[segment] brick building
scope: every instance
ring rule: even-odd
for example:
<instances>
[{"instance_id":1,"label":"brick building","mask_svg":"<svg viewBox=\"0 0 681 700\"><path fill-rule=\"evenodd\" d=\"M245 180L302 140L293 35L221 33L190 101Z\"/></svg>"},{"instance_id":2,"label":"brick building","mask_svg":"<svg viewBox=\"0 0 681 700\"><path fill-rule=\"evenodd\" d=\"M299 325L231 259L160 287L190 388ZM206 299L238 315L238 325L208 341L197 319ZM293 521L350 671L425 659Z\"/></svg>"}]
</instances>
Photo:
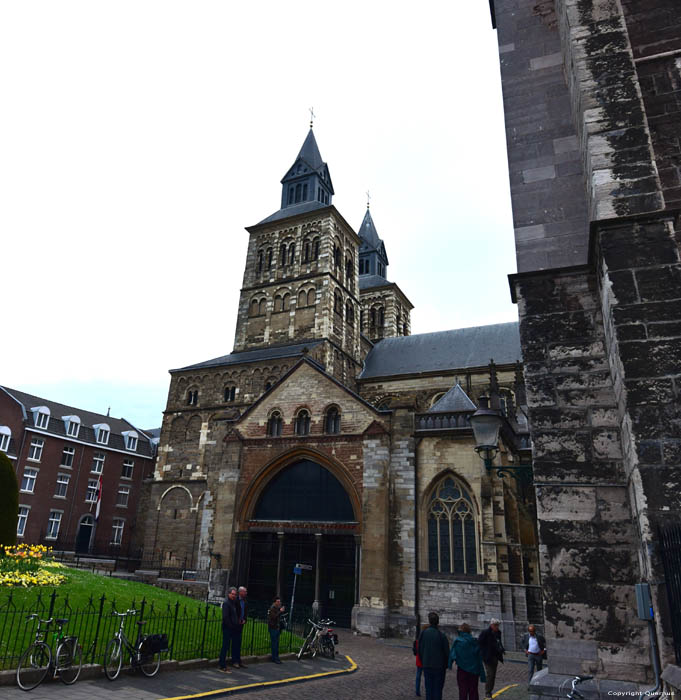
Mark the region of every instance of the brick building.
<instances>
[{"instance_id":1,"label":"brick building","mask_svg":"<svg viewBox=\"0 0 681 700\"><path fill-rule=\"evenodd\" d=\"M681 6L677 0L493 0L493 13L498 32L518 270L511 278L512 295L518 304L532 440L550 674L537 680L536 693L560 696L561 674L592 673L603 679L652 683L655 641L663 668L681 663L681 589L666 532L681 529L681 259L678 211L681 200ZM651 637L648 623L638 618L634 584L650 583L655 618Z\"/></svg>"},{"instance_id":2,"label":"brick building","mask_svg":"<svg viewBox=\"0 0 681 700\"><path fill-rule=\"evenodd\" d=\"M510 647L530 618L537 622L541 614L533 502L522 498L514 481L487 470L475 452L469 419L483 393L507 415L497 465L529 457L517 323L410 336L411 303L397 284L387 280L388 255L368 210L357 234L332 204L332 180L310 129L296 161L283 178L281 208L248 230L249 238L233 353L172 371L156 467L142 511L148 513L144 536L145 558L168 567L222 568L232 583L247 584L254 599L267 600L276 592L290 597L295 563L309 564L297 583L296 600L315 606L342 623L373 634L411 633L430 608L440 610L445 626L467 619L479 630L492 615L503 619Z\"/></svg>"},{"instance_id":3,"label":"brick building","mask_svg":"<svg viewBox=\"0 0 681 700\"><path fill-rule=\"evenodd\" d=\"M137 517L138 498L142 481L153 472L154 443L150 437L126 421L68 406L5 387L0 387L0 447L14 463L20 489L19 500L18 542L41 543L59 550L73 551L82 554L119 554L126 556L140 546L133 538ZM101 483L99 517L95 512Z\"/></svg>"}]
</instances>

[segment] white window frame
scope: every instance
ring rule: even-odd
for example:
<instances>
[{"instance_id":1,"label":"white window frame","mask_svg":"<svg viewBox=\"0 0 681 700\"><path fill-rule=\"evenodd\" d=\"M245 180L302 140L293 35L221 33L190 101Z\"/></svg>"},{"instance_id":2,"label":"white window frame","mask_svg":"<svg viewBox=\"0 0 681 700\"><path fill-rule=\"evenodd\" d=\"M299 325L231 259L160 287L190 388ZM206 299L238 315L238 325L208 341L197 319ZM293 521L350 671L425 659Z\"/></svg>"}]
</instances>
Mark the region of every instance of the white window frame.
<instances>
[{"instance_id":1,"label":"white window frame","mask_svg":"<svg viewBox=\"0 0 681 700\"><path fill-rule=\"evenodd\" d=\"M134 460L127 459L123 461L122 468L122 474L121 478L128 479L132 480L134 472L134 467L135 463ZM129 467L129 476L126 472Z\"/></svg>"},{"instance_id":2,"label":"white window frame","mask_svg":"<svg viewBox=\"0 0 681 700\"><path fill-rule=\"evenodd\" d=\"M61 460L62 460L59 466L65 468L72 468L75 455L75 448L68 445L65 445L63 449ZM71 459L70 464L65 464L64 461L66 455L70 455Z\"/></svg>"},{"instance_id":3,"label":"white window frame","mask_svg":"<svg viewBox=\"0 0 681 700\"><path fill-rule=\"evenodd\" d=\"M54 497L57 498L66 498L68 492L68 488L70 480L70 474L58 473L57 477L56 486ZM63 493L60 493L60 486L64 486Z\"/></svg>"},{"instance_id":4,"label":"white window frame","mask_svg":"<svg viewBox=\"0 0 681 700\"><path fill-rule=\"evenodd\" d=\"M116 500L116 506L122 508L127 508L129 503L130 491L131 491L130 486L124 485L119 485Z\"/></svg>"},{"instance_id":5,"label":"white window frame","mask_svg":"<svg viewBox=\"0 0 681 700\"><path fill-rule=\"evenodd\" d=\"M63 511L56 510L52 510L49 515L47 529L45 539L55 540L58 539L61 522L63 514ZM54 527L54 523L56 523L56 530L53 534Z\"/></svg>"},{"instance_id":6,"label":"white window frame","mask_svg":"<svg viewBox=\"0 0 681 700\"><path fill-rule=\"evenodd\" d=\"M77 438L79 433L80 427L80 418L75 415L71 416L63 416L62 419L65 425L65 434L69 437Z\"/></svg>"},{"instance_id":7,"label":"white window frame","mask_svg":"<svg viewBox=\"0 0 681 700\"><path fill-rule=\"evenodd\" d=\"M112 526L112 533L111 544L116 545L121 545L122 541L125 524L125 519L121 518L114 518Z\"/></svg>"},{"instance_id":8,"label":"white window frame","mask_svg":"<svg viewBox=\"0 0 681 700\"><path fill-rule=\"evenodd\" d=\"M93 426L96 436L96 441L98 444L107 445L109 441L110 433L110 426L104 423L102 424L97 424Z\"/></svg>"},{"instance_id":9,"label":"white window frame","mask_svg":"<svg viewBox=\"0 0 681 700\"><path fill-rule=\"evenodd\" d=\"M131 451L136 451L138 443L138 436L137 432L133 430L134 431L124 431L122 434L124 438L125 445L125 449Z\"/></svg>"},{"instance_id":10,"label":"white window frame","mask_svg":"<svg viewBox=\"0 0 681 700\"><path fill-rule=\"evenodd\" d=\"M17 530L17 537L24 537L26 527L31 508L30 506L20 505L18 509Z\"/></svg>"},{"instance_id":11,"label":"white window frame","mask_svg":"<svg viewBox=\"0 0 681 700\"><path fill-rule=\"evenodd\" d=\"M105 463L106 454L102 452L95 452L93 455L93 460L90 472L92 473L100 475L103 473L104 462ZM99 469L95 468L99 465Z\"/></svg>"},{"instance_id":12,"label":"white window frame","mask_svg":"<svg viewBox=\"0 0 681 700\"><path fill-rule=\"evenodd\" d=\"M39 473L39 469L32 467L25 467L22 476L22 480L20 486L20 492L33 494L35 491L35 486ZM25 478L30 482L30 489L24 488L23 484ZM27 474L27 472L31 472L33 474Z\"/></svg>"},{"instance_id":13,"label":"white window frame","mask_svg":"<svg viewBox=\"0 0 681 700\"><path fill-rule=\"evenodd\" d=\"M41 438L34 437L31 441L29 449L29 454L27 458L29 461L40 462L45 441Z\"/></svg>"},{"instance_id":14,"label":"white window frame","mask_svg":"<svg viewBox=\"0 0 681 700\"><path fill-rule=\"evenodd\" d=\"M34 427L41 429L47 429L49 426L50 410L45 406L40 406L30 409L33 413L34 417Z\"/></svg>"},{"instance_id":15,"label":"white window frame","mask_svg":"<svg viewBox=\"0 0 681 700\"><path fill-rule=\"evenodd\" d=\"M88 479L85 500L86 503L96 503L98 491L99 483L99 479Z\"/></svg>"},{"instance_id":16,"label":"white window frame","mask_svg":"<svg viewBox=\"0 0 681 700\"><path fill-rule=\"evenodd\" d=\"M9 446L11 438L11 430L8 426L0 426L0 451L7 453L9 449Z\"/></svg>"}]
</instances>

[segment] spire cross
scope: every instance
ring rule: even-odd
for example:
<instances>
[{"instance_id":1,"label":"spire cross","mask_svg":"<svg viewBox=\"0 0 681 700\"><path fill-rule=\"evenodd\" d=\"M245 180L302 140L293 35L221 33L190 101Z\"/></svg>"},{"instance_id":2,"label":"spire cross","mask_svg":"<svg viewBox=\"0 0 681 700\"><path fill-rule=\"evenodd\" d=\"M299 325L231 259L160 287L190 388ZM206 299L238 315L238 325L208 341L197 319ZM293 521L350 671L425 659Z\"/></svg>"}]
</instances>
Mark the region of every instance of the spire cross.
<instances>
[{"instance_id":1,"label":"spire cross","mask_svg":"<svg viewBox=\"0 0 681 700\"><path fill-rule=\"evenodd\" d=\"M371 208L370 207L370 194L369 190L366 191L367 199L367 209Z\"/></svg>"},{"instance_id":2,"label":"spire cross","mask_svg":"<svg viewBox=\"0 0 681 700\"><path fill-rule=\"evenodd\" d=\"M314 118L315 116L313 107L311 107L309 108L310 116L310 128L313 128L313 124Z\"/></svg>"}]
</instances>

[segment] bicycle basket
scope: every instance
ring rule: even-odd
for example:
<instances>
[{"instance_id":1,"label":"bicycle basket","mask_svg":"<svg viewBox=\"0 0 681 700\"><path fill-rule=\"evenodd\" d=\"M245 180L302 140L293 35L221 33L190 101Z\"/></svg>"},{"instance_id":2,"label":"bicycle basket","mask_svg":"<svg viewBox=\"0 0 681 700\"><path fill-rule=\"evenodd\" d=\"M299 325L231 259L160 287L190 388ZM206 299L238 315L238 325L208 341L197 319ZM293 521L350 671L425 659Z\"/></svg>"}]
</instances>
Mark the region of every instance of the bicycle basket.
<instances>
[{"instance_id":1,"label":"bicycle basket","mask_svg":"<svg viewBox=\"0 0 681 700\"><path fill-rule=\"evenodd\" d=\"M168 651L169 647L167 634L154 634L145 636L142 643L142 652L146 654L153 654Z\"/></svg>"}]
</instances>

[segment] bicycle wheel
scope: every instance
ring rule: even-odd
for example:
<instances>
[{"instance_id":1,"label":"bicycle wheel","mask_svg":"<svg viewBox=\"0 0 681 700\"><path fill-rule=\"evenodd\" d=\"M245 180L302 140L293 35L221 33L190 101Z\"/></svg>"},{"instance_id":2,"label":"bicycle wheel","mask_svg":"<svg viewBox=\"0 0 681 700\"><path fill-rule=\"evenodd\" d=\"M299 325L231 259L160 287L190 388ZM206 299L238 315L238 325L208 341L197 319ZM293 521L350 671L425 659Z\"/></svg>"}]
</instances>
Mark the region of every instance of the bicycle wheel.
<instances>
[{"instance_id":1,"label":"bicycle wheel","mask_svg":"<svg viewBox=\"0 0 681 700\"><path fill-rule=\"evenodd\" d=\"M108 644L106 648L104 660L104 668L106 677L112 681L116 679L121 671L122 663L122 656L121 641L117 638L113 638Z\"/></svg>"},{"instance_id":2,"label":"bicycle wheel","mask_svg":"<svg viewBox=\"0 0 681 700\"><path fill-rule=\"evenodd\" d=\"M145 642L143 641L139 643L137 650L137 657L139 666L143 674L149 677L155 676L158 672L160 668L161 656L159 652L149 652L144 650Z\"/></svg>"},{"instance_id":3,"label":"bicycle wheel","mask_svg":"<svg viewBox=\"0 0 681 700\"><path fill-rule=\"evenodd\" d=\"M82 665L82 649L78 642L77 638L73 637L62 641L57 648L56 657L56 664L60 679L65 685L70 685L76 682L80 674Z\"/></svg>"},{"instance_id":4,"label":"bicycle wheel","mask_svg":"<svg viewBox=\"0 0 681 700\"><path fill-rule=\"evenodd\" d=\"M52 652L50 646L43 642L34 642L24 653L21 657L18 666L16 674L17 683L20 688L27 691L36 687L43 681L49 670L52 660Z\"/></svg>"},{"instance_id":5,"label":"bicycle wheel","mask_svg":"<svg viewBox=\"0 0 681 700\"><path fill-rule=\"evenodd\" d=\"M300 649L296 656L299 661L308 650L309 648L309 643L310 641L309 636L304 640L303 644Z\"/></svg>"}]
</instances>

